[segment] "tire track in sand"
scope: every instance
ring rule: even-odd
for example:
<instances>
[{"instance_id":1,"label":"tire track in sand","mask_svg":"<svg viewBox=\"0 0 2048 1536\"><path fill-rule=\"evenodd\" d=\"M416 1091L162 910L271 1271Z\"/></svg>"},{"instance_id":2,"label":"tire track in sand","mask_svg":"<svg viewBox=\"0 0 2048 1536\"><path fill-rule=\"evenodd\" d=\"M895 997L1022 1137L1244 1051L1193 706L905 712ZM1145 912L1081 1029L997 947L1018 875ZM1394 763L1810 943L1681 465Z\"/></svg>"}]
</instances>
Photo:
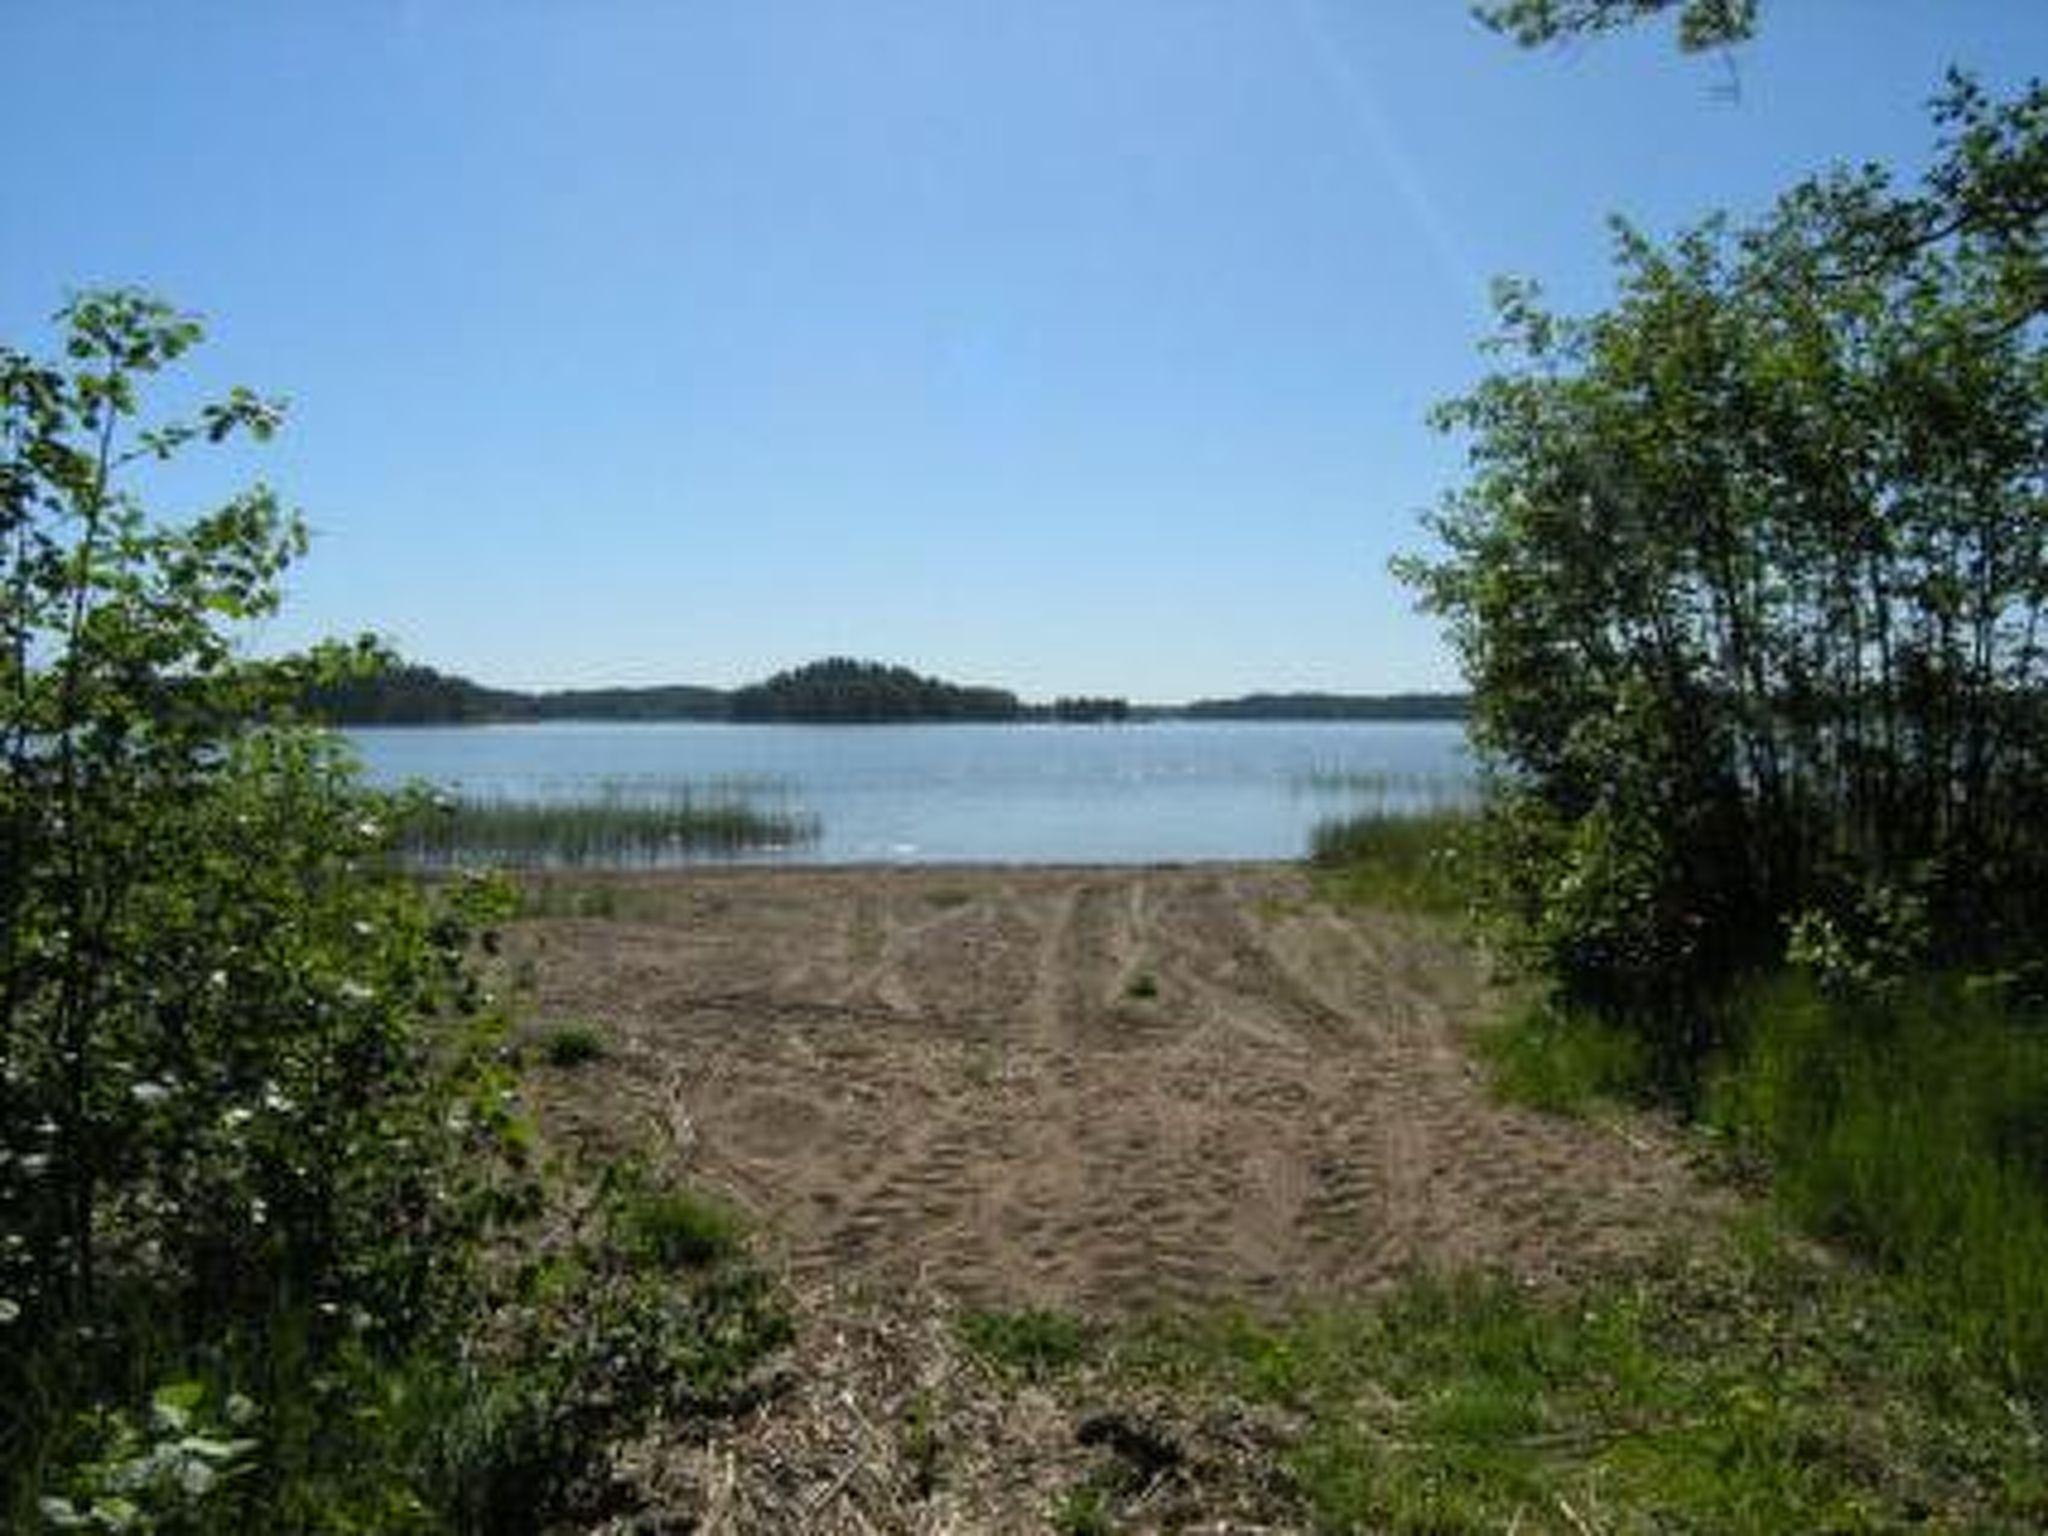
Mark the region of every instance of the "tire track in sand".
<instances>
[{"instance_id":1,"label":"tire track in sand","mask_svg":"<svg viewBox=\"0 0 2048 1536\"><path fill-rule=\"evenodd\" d=\"M1652 1245L1705 1203L1654 1127L1626 1142L1603 1128L1502 1109L1489 1102L1456 1037L1486 996L1473 962L1422 924L1315 904L1300 873L1280 867L1193 868L699 871L669 877L691 894L668 923L532 920L513 936L542 963L542 1014L612 1021L627 1037L618 1056L582 1074L547 1078L539 1107L550 1122L604 1129L673 1101L668 1123L687 1125L692 1168L762 1214L798 1271L889 1283L919 1277L972 1299L1141 1309L1194 1296L1301 1297L1380 1281L1412 1264L1483 1263L1530 1275L1561 1274Z\"/></svg>"}]
</instances>

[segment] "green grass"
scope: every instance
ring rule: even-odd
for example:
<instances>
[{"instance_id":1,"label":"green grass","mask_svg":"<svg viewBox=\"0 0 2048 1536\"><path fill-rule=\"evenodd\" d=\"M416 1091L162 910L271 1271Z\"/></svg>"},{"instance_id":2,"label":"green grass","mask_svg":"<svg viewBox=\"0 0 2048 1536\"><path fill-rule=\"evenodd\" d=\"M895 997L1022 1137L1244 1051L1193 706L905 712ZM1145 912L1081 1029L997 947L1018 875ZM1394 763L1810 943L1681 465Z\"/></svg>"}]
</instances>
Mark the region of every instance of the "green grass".
<instances>
[{"instance_id":1,"label":"green grass","mask_svg":"<svg viewBox=\"0 0 2048 1536\"><path fill-rule=\"evenodd\" d=\"M1473 1031L1472 1048L1489 1067L1492 1087L1501 1099L1556 1113L1579 1116L1619 1104L1643 1102L1651 1092L1649 1053L1639 1034L1586 1013L1540 1003Z\"/></svg>"},{"instance_id":2,"label":"green grass","mask_svg":"<svg viewBox=\"0 0 2048 1536\"><path fill-rule=\"evenodd\" d=\"M2048 1529L2048 1012L2021 1006L1996 979L1913 977L1852 1001L1784 976L1737 995L1709 1020L1722 1051L1687 1098L1738 1178L1771 1192L1774 1205L1751 1209L1731 1242L1560 1295L1480 1277L1415 1281L1385 1300L1275 1321L1216 1315L1160 1325L1119 1349L1120 1368L1147 1391L1275 1405L1301 1426L1279 1454L1308 1526L1327 1531ZM1567 1009L1537 1004L1473 1035L1502 1097L1556 1112L1605 1112L1664 1093L1644 1032ZM1469 817L1356 817L1318 829L1313 865L1319 891L1333 899L1448 914L1464 906Z\"/></svg>"},{"instance_id":3,"label":"green grass","mask_svg":"<svg viewBox=\"0 0 2048 1536\"><path fill-rule=\"evenodd\" d=\"M543 1036L541 1046L543 1057L549 1065L559 1068L573 1068L601 1058L606 1048L604 1037L596 1028L587 1024L573 1023L556 1027Z\"/></svg>"},{"instance_id":4,"label":"green grass","mask_svg":"<svg viewBox=\"0 0 2048 1536\"><path fill-rule=\"evenodd\" d=\"M1042 1381L1066 1372L1083 1362L1092 1338L1086 1323L1069 1314L1045 1309L1026 1309L1014 1311L980 1310L965 1312L956 1321L957 1332L971 1353L1006 1374L1032 1381Z\"/></svg>"},{"instance_id":5,"label":"green grass","mask_svg":"<svg viewBox=\"0 0 2048 1536\"><path fill-rule=\"evenodd\" d=\"M1398 815L1375 812L1322 822L1312 832L1310 860L1319 890L1326 898L1348 904L1396 908L1446 916L1462 913L1467 901L1460 869L1472 816L1464 810L1441 810L1421 815Z\"/></svg>"},{"instance_id":6,"label":"green grass","mask_svg":"<svg viewBox=\"0 0 2048 1536\"><path fill-rule=\"evenodd\" d=\"M730 856L757 850L796 847L815 841L820 832L815 817L765 808L731 791L682 789L653 799L607 790L594 800L564 801L501 798L443 800L413 815L400 835L400 851L412 861L434 867L472 858L543 868L636 865L694 856Z\"/></svg>"},{"instance_id":7,"label":"green grass","mask_svg":"<svg viewBox=\"0 0 2048 1536\"><path fill-rule=\"evenodd\" d=\"M1942 1334L1987 1362L2035 1402L2048 1402L2048 1020L1959 979L1923 978L1861 1003L1835 1000L1794 979L1753 992L1736 1011L1746 1042L1714 1089L1709 1112L1737 1147L1765 1171L1776 1199L1801 1225L1870 1259L1914 1295Z\"/></svg>"},{"instance_id":8,"label":"green grass","mask_svg":"<svg viewBox=\"0 0 2048 1536\"><path fill-rule=\"evenodd\" d=\"M744 1225L738 1214L726 1204L689 1189L652 1186L625 1188L614 1205L613 1224L623 1251L660 1270L701 1269L735 1259L744 1252Z\"/></svg>"},{"instance_id":9,"label":"green grass","mask_svg":"<svg viewBox=\"0 0 2048 1536\"><path fill-rule=\"evenodd\" d=\"M1806 1255L1763 1228L1744 1244L1563 1293L1538 1293L1510 1280L1471 1275L1415 1279L1387 1298L1273 1321L1227 1312L1156 1322L1120 1343L1113 1368L1124 1388L1179 1401L1197 1415L1214 1402L1267 1405L1297 1426L1276 1452L1284 1483L1315 1530L1425 1532L1636 1530L1764 1531L1889 1529L1911 1524L1974 1529L2033 1529L2048 1511L2038 1423L1877 1277Z\"/></svg>"},{"instance_id":10,"label":"green grass","mask_svg":"<svg viewBox=\"0 0 2048 1536\"><path fill-rule=\"evenodd\" d=\"M1082 1481L1062 1491L1050 1514L1049 1527L1060 1536L1110 1536L1117 1528L1112 1515L1113 1491L1093 1481Z\"/></svg>"}]
</instances>

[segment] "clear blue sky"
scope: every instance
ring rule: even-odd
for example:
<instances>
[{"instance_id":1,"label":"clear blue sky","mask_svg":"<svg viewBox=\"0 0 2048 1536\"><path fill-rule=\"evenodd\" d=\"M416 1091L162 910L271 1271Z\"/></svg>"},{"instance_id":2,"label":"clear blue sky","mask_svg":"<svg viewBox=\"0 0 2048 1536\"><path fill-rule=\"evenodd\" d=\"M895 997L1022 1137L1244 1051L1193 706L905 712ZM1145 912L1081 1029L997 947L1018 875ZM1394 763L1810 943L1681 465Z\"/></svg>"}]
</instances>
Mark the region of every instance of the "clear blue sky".
<instances>
[{"instance_id":1,"label":"clear blue sky","mask_svg":"<svg viewBox=\"0 0 2048 1536\"><path fill-rule=\"evenodd\" d=\"M740 681L826 653L857 653L1039 695L1097 690L1162 701L1272 687L1369 691L1456 686L1452 658L1385 569L1461 462L1422 418L1481 372L1487 278L1522 273L1574 308L1607 294L1606 215L1668 231L1718 206L1754 211L1787 182L1834 159L1921 163L1930 140L1923 105L1951 61L2004 85L2048 65L2045 0L1766 0L1764 37L1733 57L1740 99L1724 99L1730 61L1679 56L1665 26L1559 52L1524 54L1479 29L1460 0L773 0L250 4L0 0L0 336L41 350L47 314L80 285L140 283L209 318L196 379L287 394L293 423L274 447L158 486L168 507L260 473L309 516L318 538L263 646L374 628L419 659L505 685Z\"/></svg>"}]
</instances>

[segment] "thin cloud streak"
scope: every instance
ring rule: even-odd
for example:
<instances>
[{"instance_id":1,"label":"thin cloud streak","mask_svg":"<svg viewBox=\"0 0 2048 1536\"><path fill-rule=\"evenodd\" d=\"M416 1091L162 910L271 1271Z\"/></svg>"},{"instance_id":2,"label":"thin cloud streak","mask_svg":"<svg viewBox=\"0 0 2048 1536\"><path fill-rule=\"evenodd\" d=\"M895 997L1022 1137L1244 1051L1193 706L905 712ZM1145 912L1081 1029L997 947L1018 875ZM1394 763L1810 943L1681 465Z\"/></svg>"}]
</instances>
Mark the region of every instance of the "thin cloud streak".
<instances>
[{"instance_id":1,"label":"thin cloud streak","mask_svg":"<svg viewBox=\"0 0 2048 1536\"><path fill-rule=\"evenodd\" d=\"M1395 192L1434 256L1440 275L1454 291L1477 335L1486 333L1491 327L1490 284L1419 173L1414 160L1379 105L1376 93L1333 36L1318 0L1296 0L1291 9L1316 71L1358 134L1373 161Z\"/></svg>"}]
</instances>

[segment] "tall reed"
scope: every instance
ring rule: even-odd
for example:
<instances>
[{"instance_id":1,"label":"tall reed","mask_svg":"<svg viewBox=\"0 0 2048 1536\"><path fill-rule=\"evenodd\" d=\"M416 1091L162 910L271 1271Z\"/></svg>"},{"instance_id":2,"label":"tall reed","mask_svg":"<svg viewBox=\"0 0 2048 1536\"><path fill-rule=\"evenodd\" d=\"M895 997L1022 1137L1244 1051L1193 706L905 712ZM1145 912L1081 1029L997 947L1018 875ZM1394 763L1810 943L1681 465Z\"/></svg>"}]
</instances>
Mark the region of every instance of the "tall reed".
<instances>
[{"instance_id":1,"label":"tall reed","mask_svg":"<svg viewBox=\"0 0 2048 1536\"><path fill-rule=\"evenodd\" d=\"M675 790L664 794L631 796L609 788L595 799L443 798L423 808L409 820L399 840L402 854L416 863L441 865L472 857L540 868L659 864L697 857L724 857L797 848L817 841L820 825L814 816L778 808L765 808L730 790Z\"/></svg>"}]
</instances>

